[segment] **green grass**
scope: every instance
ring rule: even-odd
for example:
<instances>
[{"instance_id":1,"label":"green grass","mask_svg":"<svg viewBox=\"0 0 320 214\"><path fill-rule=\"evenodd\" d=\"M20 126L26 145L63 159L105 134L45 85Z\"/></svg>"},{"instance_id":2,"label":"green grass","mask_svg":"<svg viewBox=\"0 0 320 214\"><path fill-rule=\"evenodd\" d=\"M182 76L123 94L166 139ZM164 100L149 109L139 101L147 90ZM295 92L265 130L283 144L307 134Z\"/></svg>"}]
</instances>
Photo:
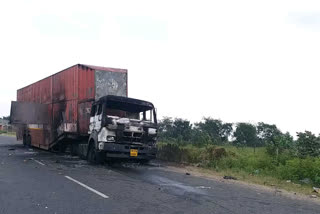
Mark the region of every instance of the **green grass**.
<instances>
[{"instance_id":1,"label":"green grass","mask_svg":"<svg viewBox=\"0 0 320 214\"><path fill-rule=\"evenodd\" d=\"M0 129L0 135L11 136L16 136L16 132L12 132L2 131Z\"/></svg>"},{"instance_id":2,"label":"green grass","mask_svg":"<svg viewBox=\"0 0 320 214\"><path fill-rule=\"evenodd\" d=\"M166 143L158 143L158 158L167 161L188 164L196 164L204 169L213 171L221 175L229 175L237 177L238 179L268 186L274 186L274 185L287 190L310 194L312 191L312 186L320 187L320 158L313 158L309 157L303 159L292 156L286 153L282 154L277 157L268 155L265 148L256 148L255 153L253 148L246 147L242 148L237 148L233 146L214 146L214 145L198 147L191 145L178 145ZM307 184L300 182L304 179L306 179L310 182ZM290 183L286 181L290 179Z\"/></svg>"}]
</instances>

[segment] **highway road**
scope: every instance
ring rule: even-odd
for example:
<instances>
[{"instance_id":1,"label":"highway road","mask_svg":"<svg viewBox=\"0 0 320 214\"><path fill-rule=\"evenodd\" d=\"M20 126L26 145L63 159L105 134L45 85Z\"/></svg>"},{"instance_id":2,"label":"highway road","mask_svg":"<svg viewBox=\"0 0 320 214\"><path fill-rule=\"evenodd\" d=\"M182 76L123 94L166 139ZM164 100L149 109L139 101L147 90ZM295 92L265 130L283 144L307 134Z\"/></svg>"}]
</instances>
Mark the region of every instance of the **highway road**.
<instances>
[{"instance_id":1,"label":"highway road","mask_svg":"<svg viewBox=\"0 0 320 214\"><path fill-rule=\"evenodd\" d=\"M21 143L16 141L13 137L0 136L0 214L44 214L48 213L55 214L65 214L136 213L146 214L155 213L172 213L176 214L189 213L289 213L320 213L320 205L312 201L289 198L280 194L275 194L269 191L258 190L229 182L222 182L218 180L207 179L169 170L163 165L159 166L156 162L150 165L124 164L105 165L95 166L87 164L87 162L76 157L62 154L56 154L40 150L24 148Z\"/></svg>"}]
</instances>

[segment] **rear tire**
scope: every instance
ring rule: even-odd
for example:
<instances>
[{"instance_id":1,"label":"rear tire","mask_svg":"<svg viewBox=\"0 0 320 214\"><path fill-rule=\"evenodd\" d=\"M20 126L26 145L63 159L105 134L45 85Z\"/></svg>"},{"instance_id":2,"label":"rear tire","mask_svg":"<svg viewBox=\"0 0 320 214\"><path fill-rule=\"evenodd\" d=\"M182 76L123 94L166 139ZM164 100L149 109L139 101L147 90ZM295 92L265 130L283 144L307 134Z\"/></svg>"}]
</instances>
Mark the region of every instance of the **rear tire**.
<instances>
[{"instance_id":1,"label":"rear tire","mask_svg":"<svg viewBox=\"0 0 320 214\"><path fill-rule=\"evenodd\" d=\"M23 145L26 146L27 144L27 138L25 134L23 136Z\"/></svg>"},{"instance_id":2,"label":"rear tire","mask_svg":"<svg viewBox=\"0 0 320 214\"><path fill-rule=\"evenodd\" d=\"M26 145L27 147L31 147L31 136L29 135L27 136L26 137Z\"/></svg>"},{"instance_id":3,"label":"rear tire","mask_svg":"<svg viewBox=\"0 0 320 214\"><path fill-rule=\"evenodd\" d=\"M71 156L77 156L79 154L78 150L79 150L78 146L79 148L79 145L74 143L70 145L70 152Z\"/></svg>"}]
</instances>

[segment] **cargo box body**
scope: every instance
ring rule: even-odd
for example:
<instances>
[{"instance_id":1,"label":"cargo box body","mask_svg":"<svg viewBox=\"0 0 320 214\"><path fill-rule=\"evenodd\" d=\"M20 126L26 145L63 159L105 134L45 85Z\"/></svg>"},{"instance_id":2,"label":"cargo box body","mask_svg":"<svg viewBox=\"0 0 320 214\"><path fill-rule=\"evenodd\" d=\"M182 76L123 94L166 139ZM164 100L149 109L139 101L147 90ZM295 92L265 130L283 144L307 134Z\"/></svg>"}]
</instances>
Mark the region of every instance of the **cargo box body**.
<instances>
[{"instance_id":1,"label":"cargo box body","mask_svg":"<svg viewBox=\"0 0 320 214\"><path fill-rule=\"evenodd\" d=\"M31 124L23 124L18 127L17 138L21 140L23 133L23 129L28 128L30 131L32 146L39 147L45 149L49 149L52 144L63 135L73 135L74 138L88 135L91 105L93 101L103 96L109 95L128 96L127 70L86 65L77 64L46 78L18 90L17 93L17 102L35 103L46 104L48 109L48 122L34 122ZM28 114L28 109L24 109L23 113Z\"/></svg>"}]
</instances>

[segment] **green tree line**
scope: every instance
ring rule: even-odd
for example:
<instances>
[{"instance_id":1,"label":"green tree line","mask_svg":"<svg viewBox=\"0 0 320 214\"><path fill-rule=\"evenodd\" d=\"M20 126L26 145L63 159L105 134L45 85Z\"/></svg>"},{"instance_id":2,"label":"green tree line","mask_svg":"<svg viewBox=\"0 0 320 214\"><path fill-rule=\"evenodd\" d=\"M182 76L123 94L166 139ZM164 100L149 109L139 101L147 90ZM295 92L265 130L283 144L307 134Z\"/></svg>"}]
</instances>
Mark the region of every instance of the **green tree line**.
<instances>
[{"instance_id":1,"label":"green tree line","mask_svg":"<svg viewBox=\"0 0 320 214\"><path fill-rule=\"evenodd\" d=\"M305 157L309 156L314 157L320 157L320 137L309 131L297 132L297 138L295 141L289 132L284 133L280 131L276 125L259 122L258 124L244 123L226 123L218 119L214 119L210 117L205 117L199 122L192 124L189 120L177 118L164 117L159 123L159 141L180 144L192 144L201 147L205 145L231 145L239 147L266 147L269 155L278 156L283 153L288 153L290 156Z\"/></svg>"}]
</instances>

